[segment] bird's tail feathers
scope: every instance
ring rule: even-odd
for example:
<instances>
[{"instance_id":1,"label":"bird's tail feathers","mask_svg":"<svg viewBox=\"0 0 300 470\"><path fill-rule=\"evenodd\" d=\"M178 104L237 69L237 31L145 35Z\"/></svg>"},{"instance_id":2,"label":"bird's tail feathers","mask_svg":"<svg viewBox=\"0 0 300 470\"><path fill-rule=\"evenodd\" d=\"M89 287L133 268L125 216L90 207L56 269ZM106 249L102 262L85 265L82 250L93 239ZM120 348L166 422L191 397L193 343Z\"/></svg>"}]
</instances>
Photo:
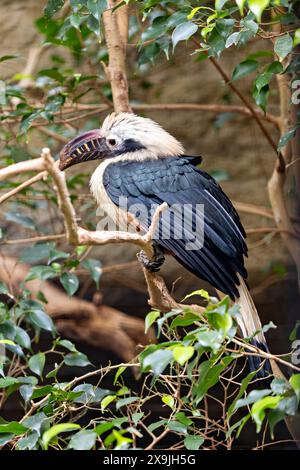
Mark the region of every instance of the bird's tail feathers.
<instances>
[{"instance_id":1,"label":"bird's tail feathers","mask_svg":"<svg viewBox=\"0 0 300 470\"><path fill-rule=\"evenodd\" d=\"M240 283L238 287L239 295L237 302L240 307L240 315L237 320L243 337L250 337L255 334L255 335L251 341L251 344L266 352L269 352L265 337L262 331L262 325L257 311L247 286L242 276L238 275ZM264 362L260 356L249 356L249 365L252 370L256 370L260 369L257 375L260 378L265 378L270 376L271 370L270 364L268 360Z\"/></svg>"}]
</instances>

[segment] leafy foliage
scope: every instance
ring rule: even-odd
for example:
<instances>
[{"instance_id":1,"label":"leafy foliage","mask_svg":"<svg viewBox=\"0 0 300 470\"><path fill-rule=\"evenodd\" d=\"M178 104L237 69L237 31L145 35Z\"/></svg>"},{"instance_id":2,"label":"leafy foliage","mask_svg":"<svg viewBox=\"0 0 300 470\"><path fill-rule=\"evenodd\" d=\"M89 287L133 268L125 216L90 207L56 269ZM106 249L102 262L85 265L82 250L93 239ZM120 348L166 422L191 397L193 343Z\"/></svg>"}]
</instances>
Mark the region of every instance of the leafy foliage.
<instances>
[{"instance_id":1,"label":"leafy foliage","mask_svg":"<svg viewBox=\"0 0 300 470\"><path fill-rule=\"evenodd\" d=\"M270 388L256 389L255 371L242 378L243 369L238 358L242 356L242 348L234 343L237 311L236 306L231 307L228 298L218 301L202 290L191 294L203 296L208 303L204 313L200 315L190 306L164 313L158 311L150 312L146 320L147 326L156 324L161 338L159 343L147 346L140 354L137 361L143 375L143 385L138 393L127 384L124 377L131 365L109 366L100 370L90 369L91 365L86 356L77 350L72 341L60 339L52 327L52 347L47 351L34 352L36 340L43 329L48 330L51 321L44 311L42 305L22 297L11 310L1 304L0 331L1 344L7 348L6 354L1 356L1 369L0 390L2 404L17 393L24 406L24 416L19 422L2 420L0 424L0 443L6 447L25 450L58 448L84 450L100 448L107 449L125 449L138 447L141 440L150 442L163 434L173 434L178 446L191 450L202 448L231 447L234 437L238 438L248 420L253 420L259 433L266 419L273 437L275 425L287 415L291 416L297 412L300 396L300 374L292 375L289 382L278 379L273 380ZM224 402L220 403L220 420L209 419L210 409L207 405L218 382L224 386ZM64 383L60 382L60 368L69 366L89 367L89 372ZM164 418L157 421L148 419L152 401L159 399L165 409ZM105 373L114 375L113 389L100 388ZM96 418L92 418L85 427L77 422L90 410L97 410ZM50 355L57 357L55 368L45 373L44 369ZM29 315L35 312L47 319L38 325ZM96 384L88 382L91 377L101 377ZM236 420L237 413L243 410L243 419ZM217 442L210 437L213 432L218 432Z\"/></svg>"}]
</instances>

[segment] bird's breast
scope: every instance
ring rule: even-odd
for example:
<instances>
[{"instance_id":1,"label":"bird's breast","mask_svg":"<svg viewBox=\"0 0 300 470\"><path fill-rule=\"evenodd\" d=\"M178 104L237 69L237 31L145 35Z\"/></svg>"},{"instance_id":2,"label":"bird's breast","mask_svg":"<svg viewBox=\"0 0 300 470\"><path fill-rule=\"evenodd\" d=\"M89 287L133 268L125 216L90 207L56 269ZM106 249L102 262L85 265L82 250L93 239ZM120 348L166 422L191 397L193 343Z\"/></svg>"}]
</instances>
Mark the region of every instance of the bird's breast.
<instances>
[{"instance_id":1,"label":"bird's breast","mask_svg":"<svg viewBox=\"0 0 300 470\"><path fill-rule=\"evenodd\" d=\"M98 214L100 217L104 211L114 223L115 227L111 227L111 230L119 230L126 231L129 229L135 231L140 231L141 229L138 221L133 215L118 207L110 198L103 183L104 173L108 165L113 164L111 160L105 160L99 164L94 172L91 177L90 184L90 188L93 195L96 200L99 209Z\"/></svg>"}]
</instances>

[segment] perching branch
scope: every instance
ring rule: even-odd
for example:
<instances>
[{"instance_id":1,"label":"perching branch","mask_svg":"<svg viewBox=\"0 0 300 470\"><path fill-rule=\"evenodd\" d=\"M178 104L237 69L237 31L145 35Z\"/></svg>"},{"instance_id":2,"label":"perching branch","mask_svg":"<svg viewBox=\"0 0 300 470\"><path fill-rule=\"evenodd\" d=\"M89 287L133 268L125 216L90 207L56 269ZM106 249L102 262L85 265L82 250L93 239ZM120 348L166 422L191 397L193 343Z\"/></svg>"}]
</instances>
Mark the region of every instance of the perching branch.
<instances>
[{"instance_id":1,"label":"perching branch","mask_svg":"<svg viewBox=\"0 0 300 470\"><path fill-rule=\"evenodd\" d=\"M77 225L75 211L70 199L65 179L65 174L59 171L57 162L56 164L52 157L48 148L44 148L42 151L42 157L44 161L44 165L48 172L52 177L56 186L57 193L59 206L64 216L64 221L68 240L72 244L78 245L78 227Z\"/></svg>"}]
</instances>

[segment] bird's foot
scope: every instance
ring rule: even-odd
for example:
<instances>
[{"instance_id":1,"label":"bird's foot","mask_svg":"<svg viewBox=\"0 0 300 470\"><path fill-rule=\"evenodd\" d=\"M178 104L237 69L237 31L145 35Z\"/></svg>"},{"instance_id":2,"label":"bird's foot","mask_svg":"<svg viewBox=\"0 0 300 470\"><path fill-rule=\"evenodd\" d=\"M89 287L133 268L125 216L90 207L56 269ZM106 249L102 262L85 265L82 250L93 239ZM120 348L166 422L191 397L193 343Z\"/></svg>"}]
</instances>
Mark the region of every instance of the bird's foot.
<instances>
[{"instance_id":1,"label":"bird's foot","mask_svg":"<svg viewBox=\"0 0 300 470\"><path fill-rule=\"evenodd\" d=\"M153 250L154 254L152 258L150 260L147 256L146 254L142 249L137 255L137 256L142 265L150 272L155 272L159 271L165 260L165 256L164 256L163 252L159 246L155 244L153 244Z\"/></svg>"}]
</instances>

